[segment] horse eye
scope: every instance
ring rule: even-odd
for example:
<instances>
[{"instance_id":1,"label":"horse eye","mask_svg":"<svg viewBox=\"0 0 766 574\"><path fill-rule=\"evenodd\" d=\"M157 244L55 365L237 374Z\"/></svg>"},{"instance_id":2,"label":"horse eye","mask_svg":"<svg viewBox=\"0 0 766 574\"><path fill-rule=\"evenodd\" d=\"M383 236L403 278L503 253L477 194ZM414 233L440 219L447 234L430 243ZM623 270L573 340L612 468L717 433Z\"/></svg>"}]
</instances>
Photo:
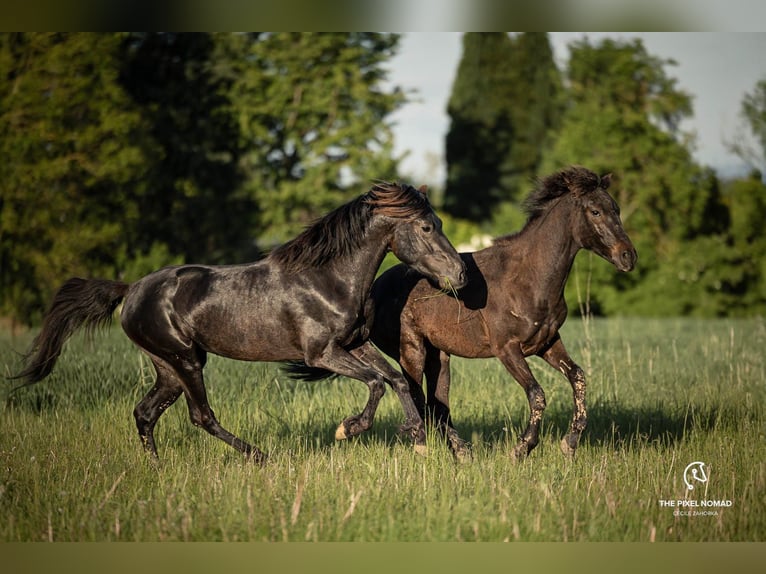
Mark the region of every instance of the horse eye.
<instances>
[{"instance_id":1,"label":"horse eye","mask_svg":"<svg viewBox=\"0 0 766 574\"><path fill-rule=\"evenodd\" d=\"M590 211L594 217L596 217L600 216L600 212L598 210L594 209Z\"/></svg>"},{"instance_id":2,"label":"horse eye","mask_svg":"<svg viewBox=\"0 0 766 574\"><path fill-rule=\"evenodd\" d=\"M422 228L422 230L426 233L430 233L432 229L432 227L428 225L424 225Z\"/></svg>"}]
</instances>

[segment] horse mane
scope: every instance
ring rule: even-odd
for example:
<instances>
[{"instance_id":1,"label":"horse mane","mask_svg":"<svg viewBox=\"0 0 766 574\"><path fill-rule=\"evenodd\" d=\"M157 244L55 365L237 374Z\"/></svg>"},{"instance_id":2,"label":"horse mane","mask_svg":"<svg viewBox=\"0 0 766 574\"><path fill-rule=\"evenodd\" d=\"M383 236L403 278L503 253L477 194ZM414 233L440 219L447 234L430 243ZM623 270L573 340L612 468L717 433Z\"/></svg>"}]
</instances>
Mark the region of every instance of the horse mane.
<instances>
[{"instance_id":1,"label":"horse mane","mask_svg":"<svg viewBox=\"0 0 766 574\"><path fill-rule=\"evenodd\" d=\"M529 221L537 218L546 211L554 200L568 193L578 196L591 192L601 187L605 189L609 187L610 175L601 177L586 168L579 166L572 166L535 181L537 185L522 205Z\"/></svg>"},{"instance_id":2,"label":"horse mane","mask_svg":"<svg viewBox=\"0 0 766 574\"><path fill-rule=\"evenodd\" d=\"M298 236L273 250L268 257L292 271L321 266L329 261L348 254L359 247L369 227L371 219L376 215L408 220L427 216L432 210L424 190L417 190L411 186L397 183L378 182L368 192L339 207L312 223Z\"/></svg>"}]
</instances>

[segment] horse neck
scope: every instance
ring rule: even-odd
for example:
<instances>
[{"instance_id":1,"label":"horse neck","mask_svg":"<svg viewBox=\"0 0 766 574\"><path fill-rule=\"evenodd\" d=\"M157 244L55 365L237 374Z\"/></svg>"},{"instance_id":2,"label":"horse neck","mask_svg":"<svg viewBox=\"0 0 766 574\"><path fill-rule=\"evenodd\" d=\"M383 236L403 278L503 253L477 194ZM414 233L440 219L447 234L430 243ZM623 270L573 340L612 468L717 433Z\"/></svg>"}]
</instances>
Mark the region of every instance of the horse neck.
<instances>
[{"instance_id":1,"label":"horse neck","mask_svg":"<svg viewBox=\"0 0 766 574\"><path fill-rule=\"evenodd\" d=\"M331 266L338 277L347 277L352 278L347 283L352 298L367 299L371 290L377 272L388 250L391 235L393 231L391 226L382 221L372 220L364 238L358 247L342 257L337 258Z\"/></svg>"},{"instance_id":2,"label":"horse neck","mask_svg":"<svg viewBox=\"0 0 766 574\"><path fill-rule=\"evenodd\" d=\"M542 290L554 290L562 294L576 255L581 247L575 239L572 230L571 211L563 203L567 198L562 198L548 210L535 219L529 222L519 234L519 240L510 249L517 249L522 241L525 246L524 251L525 260L534 262L537 277L543 281Z\"/></svg>"}]
</instances>

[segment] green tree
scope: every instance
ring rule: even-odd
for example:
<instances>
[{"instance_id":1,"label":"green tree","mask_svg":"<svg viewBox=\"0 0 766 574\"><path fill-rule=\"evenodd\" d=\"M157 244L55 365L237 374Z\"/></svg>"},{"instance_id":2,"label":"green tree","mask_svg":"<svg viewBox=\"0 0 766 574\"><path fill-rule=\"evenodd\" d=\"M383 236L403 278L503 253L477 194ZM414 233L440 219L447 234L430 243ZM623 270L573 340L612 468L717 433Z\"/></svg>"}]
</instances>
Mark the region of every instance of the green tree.
<instances>
[{"instance_id":1,"label":"green tree","mask_svg":"<svg viewBox=\"0 0 766 574\"><path fill-rule=\"evenodd\" d=\"M738 278L735 304L731 306L736 314L766 314L766 236L763 232L763 226L766 219L766 185L763 181L761 172L754 170L748 178L734 180L727 185L724 191L724 200L729 208L731 223L729 235L730 243L738 261Z\"/></svg>"},{"instance_id":2,"label":"green tree","mask_svg":"<svg viewBox=\"0 0 766 574\"><path fill-rule=\"evenodd\" d=\"M487 221L497 203L510 198L505 176L511 170L507 165L514 127L508 103L511 99L513 46L510 37L505 33L466 33L463 37L463 51L451 93L447 111L451 121L446 140L447 181L444 193L444 210L451 215L475 221Z\"/></svg>"},{"instance_id":3,"label":"green tree","mask_svg":"<svg viewBox=\"0 0 766 574\"><path fill-rule=\"evenodd\" d=\"M511 201L518 203L521 192L536 173L544 149L552 132L557 127L561 110L561 80L546 33L523 33L513 37L505 33L465 33L463 40L463 52L448 105L451 122L446 141L446 156L448 172L444 206L449 213L479 222L490 219L501 203Z\"/></svg>"},{"instance_id":4,"label":"green tree","mask_svg":"<svg viewBox=\"0 0 766 574\"><path fill-rule=\"evenodd\" d=\"M512 199L516 203L523 199L522 195L529 187L530 181L539 175L538 171L544 151L557 131L563 111L561 74L555 63L551 46L547 34L529 32L513 37L512 81L511 100L506 104L510 107L514 127L509 160L510 191Z\"/></svg>"},{"instance_id":5,"label":"green tree","mask_svg":"<svg viewBox=\"0 0 766 574\"><path fill-rule=\"evenodd\" d=\"M248 177L242 192L257 203L260 213L257 236L268 246L292 236L310 221L354 196L376 179L395 179L398 163L393 159L391 127L387 117L405 101L399 89L386 89L383 84L386 74L383 64L395 53L399 38L391 34L355 33L269 33L233 36L227 49L244 57L227 59L233 81L230 93L237 112L242 148L241 165Z\"/></svg>"},{"instance_id":6,"label":"green tree","mask_svg":"<svg viewBox=\"0 0 766 574\"><path fill-rule=\"evenodd\" d=\"M256 257L255 239L276 243L294 234L307 222L357 194L374 179L393 179L397 174L387 116L405 100L400 90L384 88L384 62L394 53L399 37L387 34L189 34L145 33L133 34L0 34L0 146L4 159L0 172L0 312L28 321L43 309L55 287L71 275L135 278L172 261L234 262Z\"/></svg>"},{"instance_id":7,"label":"green tree","mask_svg":"<svg viewBox=\"0 0 766 574\"><path fill-rule=\"evenodd\" d=\"M73 275L116 276L115 261L125 254L122 235L141 216L133 196L145 189L147 174L155 163L147 125L138 108L124 92L119 82L121 37L113 34L4 34L0 36L0 145L3 161L0 167L0 312L26 321L43 307L54 289L65 279Z\"/></svg>"},{"instance_id":8,"label":"green tree","mask_svg":"<svg viewBox=\"0 0 766 574\"><path fill-rule=\"evenodd\" d=\"M151 127L150 134L158 149L159 165L148 174L149 182L146 191L138 197L141 214L132 250L145 253L156 243L166 245L169 252L191 262L224 263L254 257L251 234L257 222L257 205L242 194L244 175L239 163L242 150L236 113L229 94L235 80L227 72L227 57L244 58L244 54L231 54L226 51L227 35L152 33L140 33L127 36L123 44L121 83Z\"/></svg>"},{"instance_id":9,"label":"green tree","mask_svg":"<svg viewBox=\"0 0 766 574\"><path fill-rule=\"evenodd\" d=\"M578 280L581 294L589 276L593 282L593 305L596 310L607 313L663 313L665 304L676 313L689 313L703 307L721 314L726 306L726 281L718 274L732 255L723 236L728 228L728 211L722 202L718 181L713 172L695 164L691 156L689 138L679 130L680 121L692 113L691 97L676 88L676 81L666 74L665 67L674 63L648 54L640 40L621 42L607 39L595 46L585 39L570 46L571 56L568 68L569 106L562 120L561 135L544 161L544 172L572 163L585 165L597 172L614 172L612 191L621 207L625 225L639 252L639 267L629 275L616 274L609 265L588 255L579 256L569 294L574 299ZM684 272L683 267L688 264L694 271Z\"/></svg>"},{"instance_id":10,"label":"green tree","mask_svg":"<svg viewBox=\"0 0 766 574\"><path fill-rule=\"evenodd\" d=\"M762 79L757 83L752 92L747 93L744 97L741 106L740 115L744 121L746 127L755 138L758 148L748 145L745 139L741 138L729 144L730 149L744 160L752 167L759 170L762 174L766 172L766 79Z\"/></svg>"}]
</instances>

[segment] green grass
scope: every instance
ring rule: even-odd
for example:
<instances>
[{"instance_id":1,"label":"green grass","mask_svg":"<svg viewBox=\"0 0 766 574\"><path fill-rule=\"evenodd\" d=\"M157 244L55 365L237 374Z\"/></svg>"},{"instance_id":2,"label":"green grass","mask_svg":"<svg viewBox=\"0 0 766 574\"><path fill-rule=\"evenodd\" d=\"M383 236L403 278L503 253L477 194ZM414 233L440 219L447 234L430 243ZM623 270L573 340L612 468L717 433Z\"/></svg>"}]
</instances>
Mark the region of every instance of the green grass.
<instances>
[{"instance_id":1,"label":"green grass","mask_svg":"<svg viewBox=\"0 0 766 574\"><path fill-rule=\"evenodd\" d=\"M133 406L152 384L151 366L116 327L89 340L78 336L70 342L51 378L8 395L12 383L6 382L0 430L0 541L213 540L282 541L562 541L762 541L766 532L766 322L762 320L622 319L583 321L573 318L563 329L565 344L588 375L589 426L574 462L565 459L557 447L571 416L571 391L565 379L536 359L530 361L548 399L540 444L525 463L513 464L508 455L529 414L523 392L495 360L453 360L452 409L459 432L474 444L474 461L458 465L438 438L429 436L429 457L419 457L395 432L402 419L400 406L391 390L384 396L373 430L357 439L336 444L332 435L340 419L360 411L366 399L366 386L348 379L310 383L290 382L273 364L243 363L212 357L205 372L211 403L223 425L271 455L263 469L247 463L231 448L191 425L182 399L159 422L156 435L162 463L154 466L142 453L132 417ZM690 498L731 499L733 504L712 516L677 516L658 501L684 499L683 470L688 463L700 460L710 465L707 495L691 493ZM0 334L0 363L6 376L19 367L19 356L31 337Z\"/></svg>"}]
</instances>

